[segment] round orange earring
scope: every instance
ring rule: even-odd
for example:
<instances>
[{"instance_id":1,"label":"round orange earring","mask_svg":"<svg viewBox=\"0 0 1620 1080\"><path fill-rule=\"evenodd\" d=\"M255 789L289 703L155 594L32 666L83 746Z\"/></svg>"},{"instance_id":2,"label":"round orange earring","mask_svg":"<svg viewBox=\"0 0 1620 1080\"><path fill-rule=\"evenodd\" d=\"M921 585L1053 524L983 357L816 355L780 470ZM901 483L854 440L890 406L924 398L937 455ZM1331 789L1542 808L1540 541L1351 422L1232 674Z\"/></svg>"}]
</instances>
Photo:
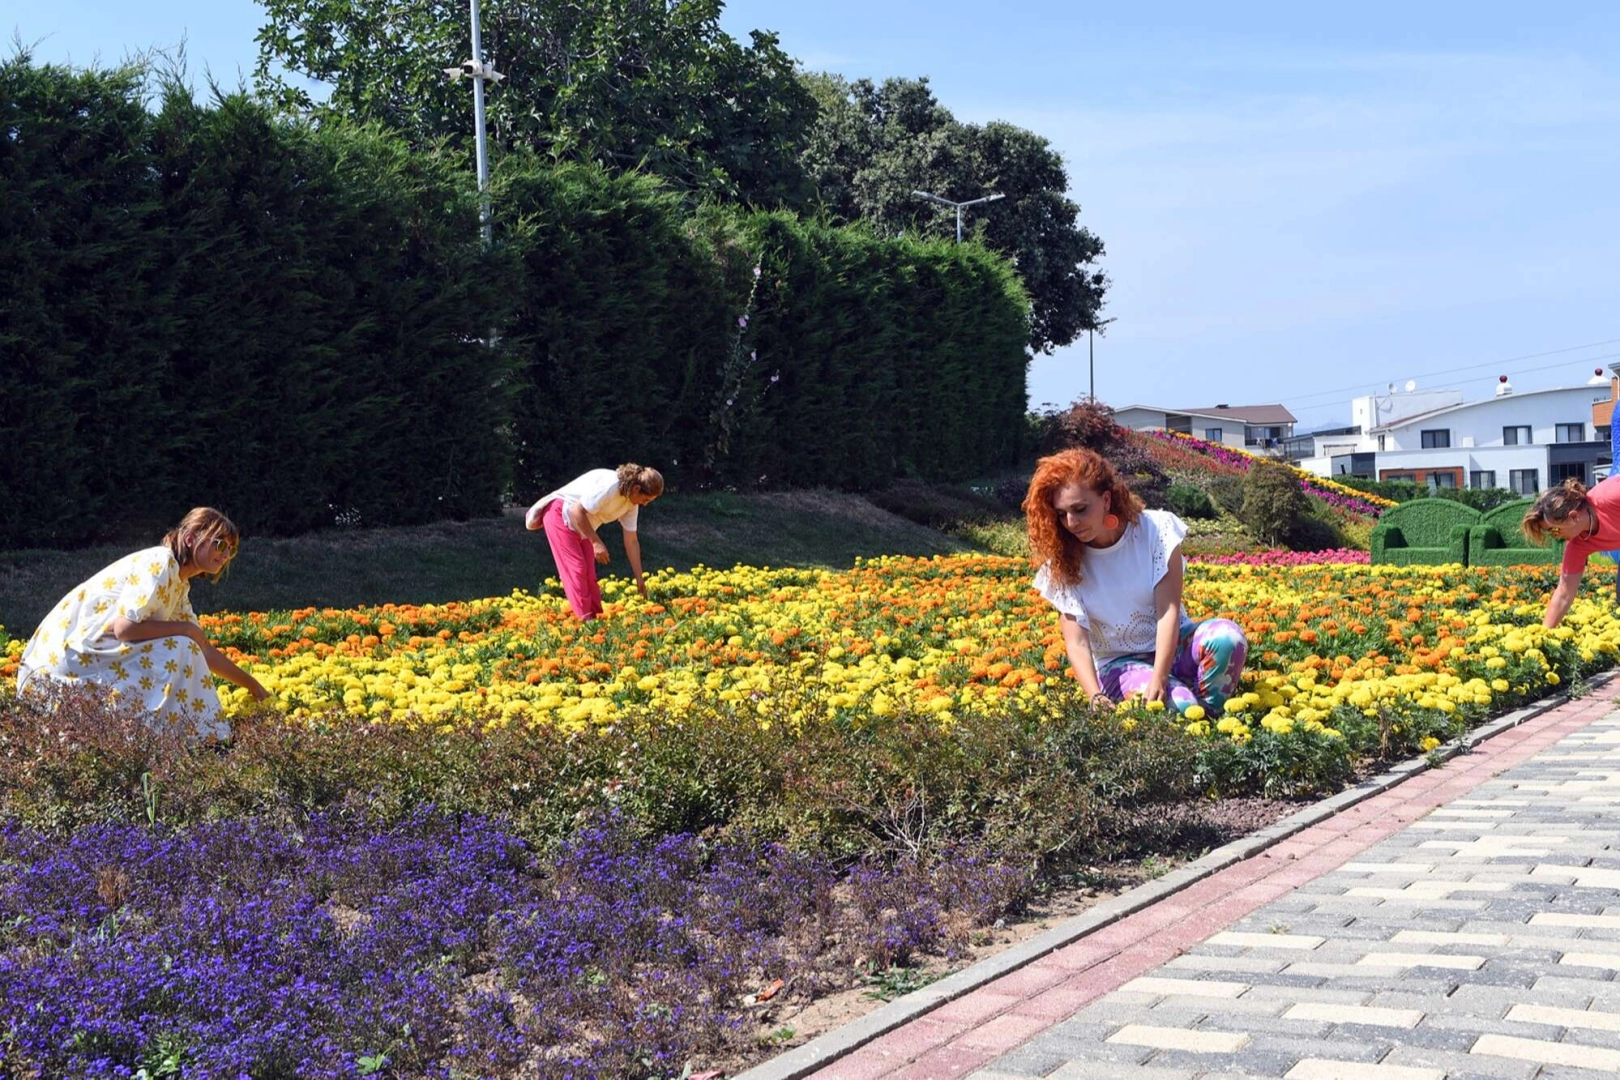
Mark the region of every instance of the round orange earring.
<instances>
[{"instance_id":1,"label":"round orange earring","mask_svg":"<svg viewBox=\"0 0 1620 1080\"><path fill-rule=\"evenodd\" d=\"M1108 530L1113 530L1118 528L1120 524L1120 520L1118 516L1112 513L1110 513L1104 516L1103 523Z\"/></svg>"}]
</instances>

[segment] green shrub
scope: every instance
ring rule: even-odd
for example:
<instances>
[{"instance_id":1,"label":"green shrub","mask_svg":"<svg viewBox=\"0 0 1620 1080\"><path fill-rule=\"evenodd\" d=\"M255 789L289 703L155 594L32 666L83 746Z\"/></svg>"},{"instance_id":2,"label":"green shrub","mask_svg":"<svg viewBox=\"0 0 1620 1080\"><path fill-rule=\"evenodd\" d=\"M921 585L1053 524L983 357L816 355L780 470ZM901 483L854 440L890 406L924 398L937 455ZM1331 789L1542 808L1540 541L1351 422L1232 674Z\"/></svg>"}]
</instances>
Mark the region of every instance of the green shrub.
<instances>
[{"instance_id":1,"label":"green shrub","mask_svg":"<svg viewBox=\"0 0 1620 1080\"><path fill-rule=\"evenodd\" d=\"M1205 491L1220 510L1235 516L1241 515L1244 497L1244 477L1236 475L1211 474L1205 483Z\"/></svg>"},{"instance_id":2,"label":"green shrub","mask_svg":"<svg viewBox=\"0 0 1620 1080\"><path fill-rule=\"evenodd\" d=\"M1483 513L1522 497L1509 489L1434 488L1409 481L1375 480L1340 475L1335 481L1353 489L1400 502L1405 502L1421 498L1441 498L1462 503Z\"/></svg>"},{"instance_id":3,"label":"green shrub","mask_svg":"<svg viewBox=\"0 0 1620 1080\"><path fill-rule=\"evenodd\" d=\"M1315 505L1307 501L1306 512L1296 520L1295 526L1288 534L1287 543L1290 548L1297 551L1318 551L1353 546L1342 533L1337 522L1330 515L1322 513Z\"/></svg>"},{"instance_id":4,"label":"green shrub","mask_svg":"<svg viewBox=\"0 0 1620 1080\"><path fill-rule=\"evenodd\" d=\"M382 823L402 819L421 807L499 817L542 847L566 836L593 812L613 809L648 837L690 831L772 837L837 857L934 852L958 840L989 845L999 858L1028 865L1069 856L1093 857L1127 843L1155 816L1151 806L1190 794L1196 745L1173 723L1145 723L1132 730L1067 694L1043 717L1012 709L961 716L949 729L930 716L869 717L856 724L814 724L799 730L787 714L767 726L718 702L701 702L677 716L652 710L602 731L570 735L548 727L486 725L463 715L452 730L389 719L369 723L339 714L292 723L274 712L240 717L228 749L198 749L146 730L138 720L77 694L47 719L13 697L0 698L0 815L56 830L99 822L145 822L150 815L170 827L253 813L294 822L313 812L355 803Z\"/></svg>"},{"instance_id":5,"label":"green shrub","mask_svg":"<svg viewBox=\"0 0 1620 1080\"><path fill-rule=\"evenodd\" d=\"M1298 533L1308 508L1308 501L1303 492L1299 477L1284 463L1267 459L1258 459L1243 479L1243 499L1240 517L1260 541L1275 546L1283 546Z\"/></svg>"},{"instance_id":6,"label":"green shrub","mask_svg":"<svg viewBox=\"0 0 1620 1080\"><path fill-rule=\"evenodd\" d=\"M663 467L673 487L880 487L901 476L954 481L1011 467L1029 446L1025 405L1029 303L1012 265L979 246L877 238L869 231L736 208L689 209L652 178L507 153L495 174L496 244L483 251L467 162L453 151L415 150L383 128L286 120L246 93L205 105L174 85L150 113L144 74L35 67L24 53L0 65L10 138L0 140L0 335L8 366L0 408L0 442L18 451L0 475L0 548L67 546L168 527L194 504L217 504L250 532L291 533L338 524L400 525L498 513L504 497L527 500L586 468L636 459Z\"/></svg>"},{"instance_id":7,"label":"green shrub","mask_svg":"<svg viewBox=\"0 0 1620 1080\"><path fill-rule=\"evenodd\" d=\"M1184 519L1214 519L1217 515L1217 511L1209 495L1201 488L1189 485L1173 483L1166 490L1166 500L1170 509Z\"/></svg>"}]
</instances>

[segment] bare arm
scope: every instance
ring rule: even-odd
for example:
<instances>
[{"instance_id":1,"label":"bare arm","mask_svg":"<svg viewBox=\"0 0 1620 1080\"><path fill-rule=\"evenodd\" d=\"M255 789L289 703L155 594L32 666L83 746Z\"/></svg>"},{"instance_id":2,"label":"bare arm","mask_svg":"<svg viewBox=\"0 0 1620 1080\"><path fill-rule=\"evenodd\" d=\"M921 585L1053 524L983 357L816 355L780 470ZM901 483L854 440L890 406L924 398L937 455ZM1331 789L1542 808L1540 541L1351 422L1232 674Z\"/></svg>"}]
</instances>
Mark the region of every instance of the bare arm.
<instances>
[{"instance_id":1,"label":"bare arm","mask_svg":"<svg viewBox=\"0 0 1620 1080\"><path fill-rule=\"evenodd\" d=\"M578 534L584 537L592 544L597 563L606 563L611 559L606 546L591 523L583 505L577 502L567 502L565 511L570 523Z\"/></svg>"},{"instance_id":2,"label":"bare arm","mask_svg":"<svg viewBox=\"0 0 1620 1080\"><path fill-rule=\"evenodd\" d=\"M119 642L130 643L166 637L184 637L203 645L208 644L200 626L192 622L181 620L156 620L134 621L118 615L108 623L107 628Z\"/></svg>"},{"instance_id":3,"label":"bare arm","mask_svg":"<svg viewBox=\"0 0 1620 1080\"><path fill-rule=\"evenodd\" d=\"M1167 701L1171 672L1179 647L1181 606L1184 588L1184 570L1180 545L1170 553L1167 571L1154 588L1154 600L1156 616L1156 630L1153 674L1148 687L1147 700Z\"/></svg>"},{"instance_id":4,"label":"bare arm","mask_svg":"<svg viewBox=\"0 0 1620 1080\"><path fill-rule=\"evenodd\" d=\"M1567 613L1576 598L1582 578L1582 573L1561 574L1557 587L1550 596L1543 626L1549 629L1557 627Z\"/></svg>"},{"instance_id":5,"label":"bare arm","mask_svg":"<svg viewBox=\"0 0 1620 1080\"><path fill-rule=\"evenodd\" d=\"M626 555L635 581L640 594L645 598L647 594L642 567L638 533L633 530L625 530L623 534Z\"/></svg>"},{"instance_id":6,"label":"bare arm","mask_svg":"<svg viewBox=\"0 0 1620 1080\"><path fill-rule=\"evenodd\" d=\"M256 701L261 701L269 696L268 691L252 676L247 673L211 644L204 642L202 646L204 657L210 672L248 691Z\"/></svg>"},{"instance_id":7,"label":"bare arm","mask_svg":"<svg viewBox=\"0 0 1620 1080\"><path fill-rule=\"evenodd\" d=\"M1089 699L1104 697L1094 659L1091 650L1088 631L1071 615L1063 612L1060 616L1060 631L1073 674L1079 682Z\"/></svg>"}]
</instances>

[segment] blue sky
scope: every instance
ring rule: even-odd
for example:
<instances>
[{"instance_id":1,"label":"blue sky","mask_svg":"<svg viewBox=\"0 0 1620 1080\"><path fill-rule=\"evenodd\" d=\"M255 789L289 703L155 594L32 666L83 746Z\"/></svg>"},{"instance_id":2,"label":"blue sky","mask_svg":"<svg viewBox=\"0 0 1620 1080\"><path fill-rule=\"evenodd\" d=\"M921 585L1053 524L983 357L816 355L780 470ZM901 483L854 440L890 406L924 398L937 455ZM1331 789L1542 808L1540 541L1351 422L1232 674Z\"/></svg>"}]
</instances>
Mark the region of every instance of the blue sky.
<instances>
[{"instance_id":1,"label":"blue sky","mask_svg":"<svg viewBox=\"0 0 1620 1080\"><path fill-rule=\"evenodd\" d=\"M930 76L939 98L963 120L1008 120L1042 133L1064 156L1083 221L1106 242L1112 324L1096 344L1097 395L1115 406L1285 402L1306 427L1347 420L1349 396L1411 379L1484 397L1502 372L1524 389L1579 383L1620 356L1620 64L1620 4L1384 1L1345 3L1092 3L1087 0L1006 0L999 5L901 0L731 0L723 22L734 35L768 27L805 66L855 77ZM251 0L11 0L7 19L41 60L114 61L132 49L187 40L191 66L231 83L251 72L261 11ZM1031 365L1030 403L1065 402L1088 390L1085 341Z\"/></svg>"}]
</instances>

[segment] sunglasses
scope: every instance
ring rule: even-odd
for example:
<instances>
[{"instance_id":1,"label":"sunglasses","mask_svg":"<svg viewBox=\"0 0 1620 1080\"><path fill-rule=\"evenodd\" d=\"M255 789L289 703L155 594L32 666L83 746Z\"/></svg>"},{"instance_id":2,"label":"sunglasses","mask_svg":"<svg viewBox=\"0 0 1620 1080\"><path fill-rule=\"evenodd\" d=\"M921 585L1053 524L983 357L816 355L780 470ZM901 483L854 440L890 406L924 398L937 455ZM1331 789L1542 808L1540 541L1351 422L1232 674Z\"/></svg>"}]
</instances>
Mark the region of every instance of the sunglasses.
<instances>
[{"instance_id":1,"label":"sunglasses","mask_svg":"<svg viewBox=\"0 0 1620 1080\"><path fill-rule=\"evenodd\" d=\"M228 559L234 558L238 551L239 546L236 542L222 538L214 538L212 542L213 547L216 552L224 555Z\"/></svg>"}]
</instances>

